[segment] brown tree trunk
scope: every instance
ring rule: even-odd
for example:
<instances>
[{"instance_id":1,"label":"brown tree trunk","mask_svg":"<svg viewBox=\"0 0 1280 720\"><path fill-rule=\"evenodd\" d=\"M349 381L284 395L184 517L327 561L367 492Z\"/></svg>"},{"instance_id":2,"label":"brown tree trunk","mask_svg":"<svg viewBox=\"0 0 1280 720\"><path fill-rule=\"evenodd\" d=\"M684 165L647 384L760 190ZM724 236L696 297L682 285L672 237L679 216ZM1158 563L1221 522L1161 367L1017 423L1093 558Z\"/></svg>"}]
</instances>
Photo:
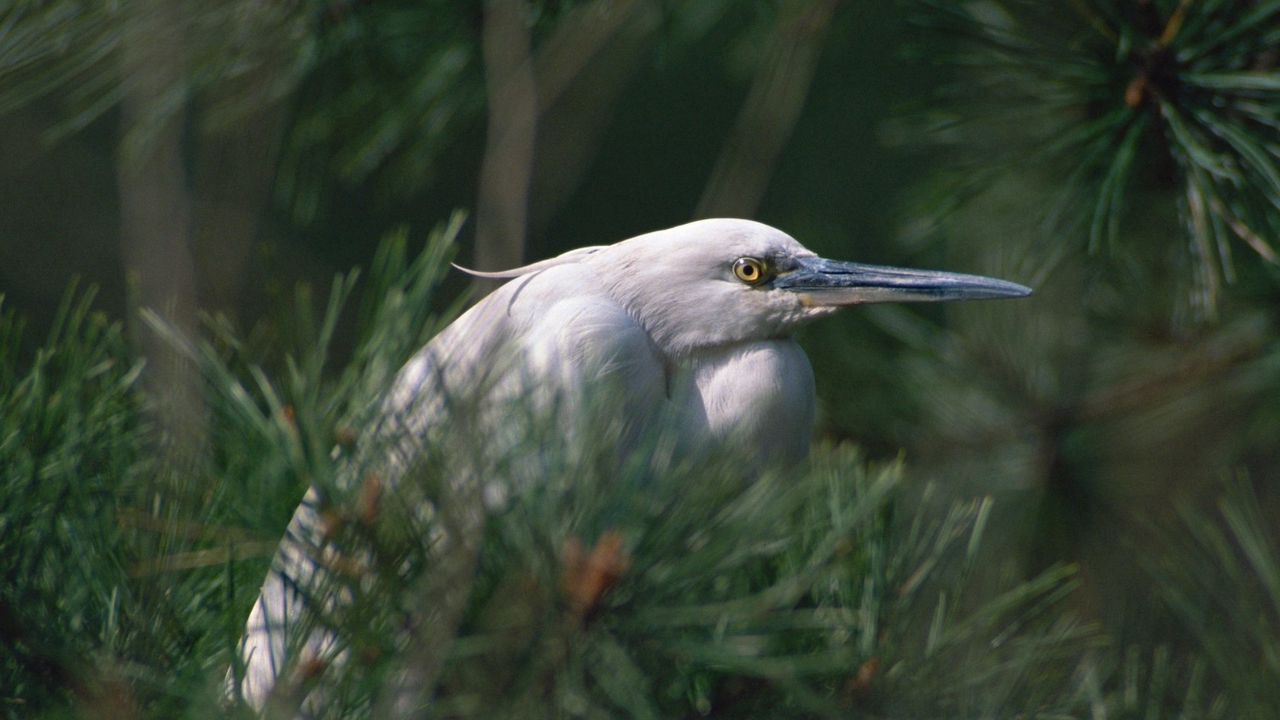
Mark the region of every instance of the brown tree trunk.
<instances>
[{"instance_id":1,"label":"brown tree trunk","mask_svg":"<svg viewBox=\"0 0 1280 720\"><path fill-rule=\"evenodd\" d=\"M590 166L620 94L649 51L662 20L662 10L655 0L607 0L579 5L536 53L535 68L538 93L539 119L529 224L533 234L542 231L579 185L584 172Z\"/></svg>"},{"instance_id":2,"label":"brown tree trunk","mask_svg":"<svg viewBox=\"0 0 1280 720\"><path fill-rule=\"evenodd\" d=\"M791 134L804 104L832 17L839 0L814 0L807 3L786 3L782 10L785 15L777 30L770 49L763 58L737 122L725 143L695 213L695 217L753 217L766 190L778 156Z\"/></svg>"},{"instance_id":3,"label":"brown tree trunk","mask_svg":"<svg viewBox=\"0 0 1280 720\"><path fill-rule=\"evenodd\" d=\"M196 331L195 271L190 250L190 206L183 152L184 115L182 18L178 7L164 0L143 0L130 4L124 26L122 73L123 88L122 109L123 137L116 162L121 224L121 253L136 308L151 310L184 337L193 337ZM133 336L147 363L146 387L153 400L157 419L170 451L181 455L196 449L201 441L203 412L198 370L165 339L138 322L132 314Z\"/></svg>"},{"instance_id":4,"label":"brown tree trunk","mask_svg":"<svg viewBox=\"0 0 1280 720\"><path fill-rule=\"evenodd\" d=\"M528 10L524 0L490 0L485 5L484 26L482 43L488 95L488 137L480 174L474 266L484 271L519 266L523 259L538 110L537 96L531 54L531 40L526 18Z\"/></svg>"}]
</instances>

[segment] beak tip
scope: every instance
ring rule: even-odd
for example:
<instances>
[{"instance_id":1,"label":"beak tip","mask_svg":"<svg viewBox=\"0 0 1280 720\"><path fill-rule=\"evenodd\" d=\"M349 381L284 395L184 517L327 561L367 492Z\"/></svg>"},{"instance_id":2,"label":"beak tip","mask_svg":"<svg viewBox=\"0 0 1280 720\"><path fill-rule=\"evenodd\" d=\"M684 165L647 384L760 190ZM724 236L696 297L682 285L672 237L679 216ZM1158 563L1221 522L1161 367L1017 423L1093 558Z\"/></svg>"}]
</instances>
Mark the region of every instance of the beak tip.
<instances>
[{"instance_id":1,"label":"beak tip","mask_svg":"<svg viewBox=\"0 0 1280 720\"><path fill-rule=\"evenodd\" d=\"M975 294L965 297L963 296L957 299L1015 299L1027 297L1034 294L1033 288L1015 282L979 276L973 276L974 279L980 282L985 286L980 289Z\"/></svg>"},{"instance_id":2,"label":"beak tip","mask_svg":"<svg viewBox=\"0 0 1280 720\"><path fill-rule=\"evenodd\" d=\"M1034 289L1014 282L975 276L967 279L974 280L973 284L958 289L956 293L943 299L957 300L1006 299L1018 299L1028 297L1034 294Z\"/></svg>"}]
</instances>

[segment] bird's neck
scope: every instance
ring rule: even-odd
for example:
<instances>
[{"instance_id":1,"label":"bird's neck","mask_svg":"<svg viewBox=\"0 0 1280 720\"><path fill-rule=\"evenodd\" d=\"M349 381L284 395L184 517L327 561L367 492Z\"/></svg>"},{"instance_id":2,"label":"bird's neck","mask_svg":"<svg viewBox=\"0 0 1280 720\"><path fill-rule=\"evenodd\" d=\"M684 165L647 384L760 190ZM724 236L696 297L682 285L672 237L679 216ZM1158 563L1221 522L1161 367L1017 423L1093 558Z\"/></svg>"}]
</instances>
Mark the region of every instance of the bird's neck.
<instances>
[{"instance_id":1,"label":"bird's neck","mask_svg":"<svg viewBox=\"0 0 1280 720\"><path fill-rule=\"evenodd\" d=\"M792 339L785 337L700 347L668 371L669 399L680 408L688 443L713 447L732 445L762 460L792 462L803 457L811 440L814 412L814 387L812 371L802 350Z\"/></svg>"}]
</instances>

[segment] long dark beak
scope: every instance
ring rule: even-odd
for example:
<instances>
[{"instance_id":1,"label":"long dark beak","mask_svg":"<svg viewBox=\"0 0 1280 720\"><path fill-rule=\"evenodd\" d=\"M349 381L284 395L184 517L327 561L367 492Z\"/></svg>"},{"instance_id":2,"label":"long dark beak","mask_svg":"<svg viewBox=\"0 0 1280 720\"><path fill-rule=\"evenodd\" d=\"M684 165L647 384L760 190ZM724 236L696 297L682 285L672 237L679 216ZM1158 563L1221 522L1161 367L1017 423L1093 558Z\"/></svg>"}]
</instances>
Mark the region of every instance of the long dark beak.
<instances>
[{"instance_id":1,"label":"long dark beak","mask_svg":"<svg viewBox=\"0 0 1280 720\"><path fill-rule=\"evenodd\" d=\"M834 307L867 303L896 302L924 302L1025 297L1033 292L1030 288L1012 282L981 276L929 270L920 270L859 264L812 257L796 258L796 267L779 273L771 287L799 293L807 305Z\"/></svg>"}]
</instances>

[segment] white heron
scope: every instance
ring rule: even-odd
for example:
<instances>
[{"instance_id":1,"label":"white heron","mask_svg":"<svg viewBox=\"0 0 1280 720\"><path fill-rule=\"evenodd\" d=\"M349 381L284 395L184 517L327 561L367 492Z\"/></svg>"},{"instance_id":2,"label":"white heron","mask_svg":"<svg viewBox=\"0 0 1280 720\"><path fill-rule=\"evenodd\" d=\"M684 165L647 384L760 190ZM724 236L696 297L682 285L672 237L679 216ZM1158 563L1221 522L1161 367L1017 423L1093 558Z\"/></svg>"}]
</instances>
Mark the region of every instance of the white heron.
<instances>
[{"instance_id":1,"label":"white heron","mask_svg":"<svg viewBox=\"0 0 1280 720\"><path fill-rule=\"evenodd\" d=\"M612 395L632 432L658 422L676 426L684 448L745 448L764 464L800 461L809 450L815 411L814 377L805 353L791 336L800 326L848 306L867 303L936 301L1023 297L1032 291L1023 285L982 276L858 264L820 258L784 232L760 223L741 219L709 219L634 237L608 246L584 248L520 268L477 276L510 280L447 327L404 366L387 395L381 435L400 434L391 444L404 456L432 443L434 429L451 422L449 397L478 393L481 404L533 392L572 412L594 393ZM321 543L314 488L297 510L283 543L249 620L242 649L245 671L241 694L252 706L262 707L281 670L290 664L285 639L288 625L306 610L295 588L306 586L319 571L308 548ZM308 653L324 654L327 638L319 633L308 641ZM503 420L499 412L482 426L496 433Z\"/></svg>"}]
</instances>

